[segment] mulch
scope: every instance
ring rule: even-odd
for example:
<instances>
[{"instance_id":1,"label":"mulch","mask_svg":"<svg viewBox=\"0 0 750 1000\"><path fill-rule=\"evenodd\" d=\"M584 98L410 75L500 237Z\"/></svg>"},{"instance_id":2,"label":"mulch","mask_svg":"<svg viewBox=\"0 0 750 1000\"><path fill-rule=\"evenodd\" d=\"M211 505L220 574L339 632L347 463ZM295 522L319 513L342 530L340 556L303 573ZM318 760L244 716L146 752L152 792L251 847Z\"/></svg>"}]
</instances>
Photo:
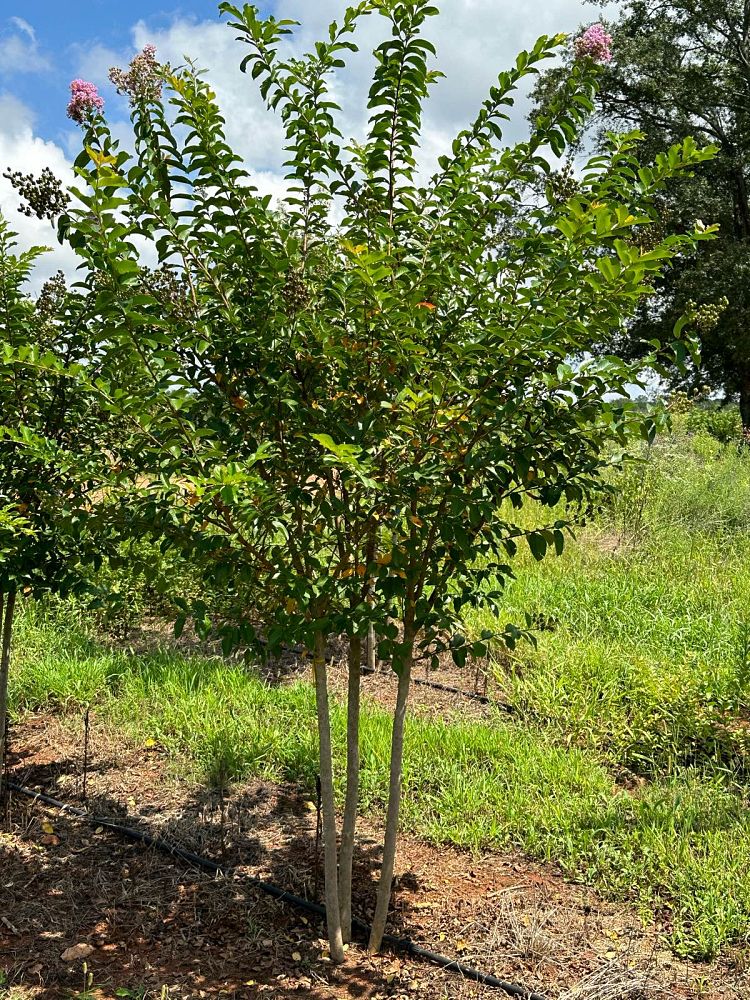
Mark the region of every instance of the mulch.
<instances>
[{"instance_id":1,"label":"mulch","mask_svg":"<svg viewBox=\"0 0 750 1000\"><path fill-rule=\"evenodd\" d=\"M302 788L257 781L235 784L225 796L176 775L172 764L158 746L133 745L93 719L87 782L90 811L115 817L239 869L234 877L212 878L180 862L17 796L11 798L0 839L0 961L12 998L60 998L82 994L86 976L93 977L89 997L223 998L308 996L312 998L497 998L505 995L419 961L389 954L371 958L359 945L351 945L344 967L334 968L327 958L323 927L316 919L260 893L243 875L260 877L311 899L322 894L322 864L316 845L316 808ZM599 969L619 975L639 968L676 998L738 998L750 996L750 978L739 955L705 967L677 960L662 944L663 923L644 928L632 908L607 902L587 887L567 880L555 866L537 864L515 853L478 856L404 836L399 851L390 930L509 981L520 983L556 1000ZM79 805L82 787L81 722L73 717L36 716L14 727L10 765L14 780ZM371 916L378 868L379 828L372 819L361 822L355 889L358 916ZM369 677L369 695L390 698L390 677ZM430 703L418 705L419 711L433 711ZM62 959L64 953L87 956Z\"/></svg>"}]
</instances>

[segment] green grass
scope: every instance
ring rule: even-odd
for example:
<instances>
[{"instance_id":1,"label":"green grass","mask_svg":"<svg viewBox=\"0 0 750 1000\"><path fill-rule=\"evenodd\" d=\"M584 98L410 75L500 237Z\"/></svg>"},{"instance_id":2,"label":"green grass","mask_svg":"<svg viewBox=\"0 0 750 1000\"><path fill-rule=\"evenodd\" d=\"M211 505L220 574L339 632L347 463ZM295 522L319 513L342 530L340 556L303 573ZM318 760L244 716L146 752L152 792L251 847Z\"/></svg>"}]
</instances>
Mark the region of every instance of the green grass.
<instances>
[{"instance_id":1,"label":"green grass","mask_svg":"<svg viewBox=\"0 0 750 1000\"><path fill-rule=\"evenodd\" d=\"M479 850L517 847L535 857L556 862L614 897L635 899L645 915L664 906L673 912L672 946L680 953L708 959L729 943L747 943L750 914L750 813L747 808L747 747L741 722L750 690L748 609L745 596L750 590L750 459L699 435L689 441L666 439L651 452L648 465L622 475L615 503L557 560L520 559L517 581L509 588L503 621L527 611L544 616L552 630L541 632L538 650L526 647L501 668L504 687L520 710L514 720L501 715L484 723L414 718L409 722L404 780L404 826L432 840ZM100 714L141 737L154 737L208 780L251 775L313 783L316 770L314 698L308 683L270 689L249 671L217 661L163 654L143 658L108 652L87 636L86 622L70 610L62 621L26 609L19 622L12 689L14 710L98 702ZM367 705L362 720L362 809L380 809L386 793L390 722L385 712ZM339 767L344 759L342 710L333 706L334 744ZM626 771L646 777L633 793L617 782ZM481 614L473 616L470 628L491 625Z\"/></svg>"}]
</instances>

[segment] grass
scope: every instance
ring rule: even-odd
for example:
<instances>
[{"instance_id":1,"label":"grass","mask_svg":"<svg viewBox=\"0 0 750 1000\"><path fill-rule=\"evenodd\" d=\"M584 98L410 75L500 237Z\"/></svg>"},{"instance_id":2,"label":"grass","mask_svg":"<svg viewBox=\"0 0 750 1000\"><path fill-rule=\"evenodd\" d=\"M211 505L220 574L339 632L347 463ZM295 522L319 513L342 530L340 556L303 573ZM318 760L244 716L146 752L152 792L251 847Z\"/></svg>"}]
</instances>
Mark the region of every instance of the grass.
<instances>
[{"instance_id":1,"label":"grass","mask_svg":"<svg viewBox=\"0 0 750 1000\"><path fill-rule=\"evenodd\" d=\"M479 850L517 847L535 857L556 862L614 897L635 899L645 914L666 908L672 912L672 946L681 954L708 959L729 943L747 944L750 915L750 813L747 809L747 741L743 719L750 691L750 619L744 597L750 586L750 459L699 434L690 439L666 439L648 454L648 463L621 476L615 501L559 560L520 559L517 581L509 588L503 621L526 610L545 618L537 651L526 648L503 667L503 684L520 710L516 719L499 716L484 723L415 718L408 724L403 826L432 840ZM63 620L26 609L19 622L11 697L15 710L98 702L99 714L140 737L156 739L209 780L250 775L314 784L316 749L313 691L305 682L272 689L246 670L217 660L165 654L137 657L104 650L88 636L87 622L71 610ZM362 720L362 809L380 809L386 794L390 722L383 710L367 705ZM344 761L344 719L340 706L333 706L334 743L339 765ZM489 623L478 614L468 624L478 629Z\"/></svg>"}]
</instances>

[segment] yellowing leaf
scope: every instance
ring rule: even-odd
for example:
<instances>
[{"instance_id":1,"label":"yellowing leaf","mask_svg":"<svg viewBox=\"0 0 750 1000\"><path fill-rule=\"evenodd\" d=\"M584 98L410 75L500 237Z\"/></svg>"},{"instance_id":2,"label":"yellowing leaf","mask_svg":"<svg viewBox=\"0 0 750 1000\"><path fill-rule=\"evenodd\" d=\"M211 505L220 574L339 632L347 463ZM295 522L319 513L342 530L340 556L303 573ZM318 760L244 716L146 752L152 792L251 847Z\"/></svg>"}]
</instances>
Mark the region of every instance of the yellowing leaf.
<instances>
[{"instance_id":1,"label":"yellowing leaf","mask_svg":"<svg viewBox=\"0 0 750 1000\"><path fill-rule=\"evenodd\" d=\"M97 150L92 147L87 146L86 149L92 161L98 168L104 166L110 165L115 163L115 156L108 156L102 152Z\"/></svg>"}]
</instances>

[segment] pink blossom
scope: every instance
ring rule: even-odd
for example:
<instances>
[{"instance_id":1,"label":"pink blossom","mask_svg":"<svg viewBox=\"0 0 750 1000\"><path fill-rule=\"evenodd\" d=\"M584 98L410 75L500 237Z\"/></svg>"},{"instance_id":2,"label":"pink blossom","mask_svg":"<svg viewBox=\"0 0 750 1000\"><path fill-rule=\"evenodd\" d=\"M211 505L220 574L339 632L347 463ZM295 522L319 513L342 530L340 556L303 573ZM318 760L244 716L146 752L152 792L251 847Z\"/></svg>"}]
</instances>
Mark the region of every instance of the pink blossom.
<instances>
[{"instance_id":1,"label":"pink blossom","mask_svg":"<svg viewBox=\"0 0 750 1000\"><path fill-rule=\"evenodd\" d=\"M587 28L574 42L574 51L576 58L590 57L597 62L609 62L612 58L612 37L605 29L601 23L595 23Z\"/></svg>"},{"instance_id":2,"label":"pink blossom","mask_svg":"<svg viewBox=\"0 0 750 1000\"><path fill-rule=\"evenodd\" d=\"M120 68L114 67L109 70L109 79L120 94L125 94L129 95L131 106L143 102L156 101L160 100L162 89L162 75L163 69L156 59L156 47L152 44L147 44L140 53L136 55L130 64L127 72Z\"/></svg>"},{"instance_id":3,"label":"pink blossom","mask_svg":"<svg viewBox=\"0 0 750 1000\"><path fill-rule=\"evenodd\" d=\"M71 98L67 108L68 117L80 125L86 125L94 115L102 111L104 103L94 84L77 78L70 83Z\"/></svg>"}]
</instances>

